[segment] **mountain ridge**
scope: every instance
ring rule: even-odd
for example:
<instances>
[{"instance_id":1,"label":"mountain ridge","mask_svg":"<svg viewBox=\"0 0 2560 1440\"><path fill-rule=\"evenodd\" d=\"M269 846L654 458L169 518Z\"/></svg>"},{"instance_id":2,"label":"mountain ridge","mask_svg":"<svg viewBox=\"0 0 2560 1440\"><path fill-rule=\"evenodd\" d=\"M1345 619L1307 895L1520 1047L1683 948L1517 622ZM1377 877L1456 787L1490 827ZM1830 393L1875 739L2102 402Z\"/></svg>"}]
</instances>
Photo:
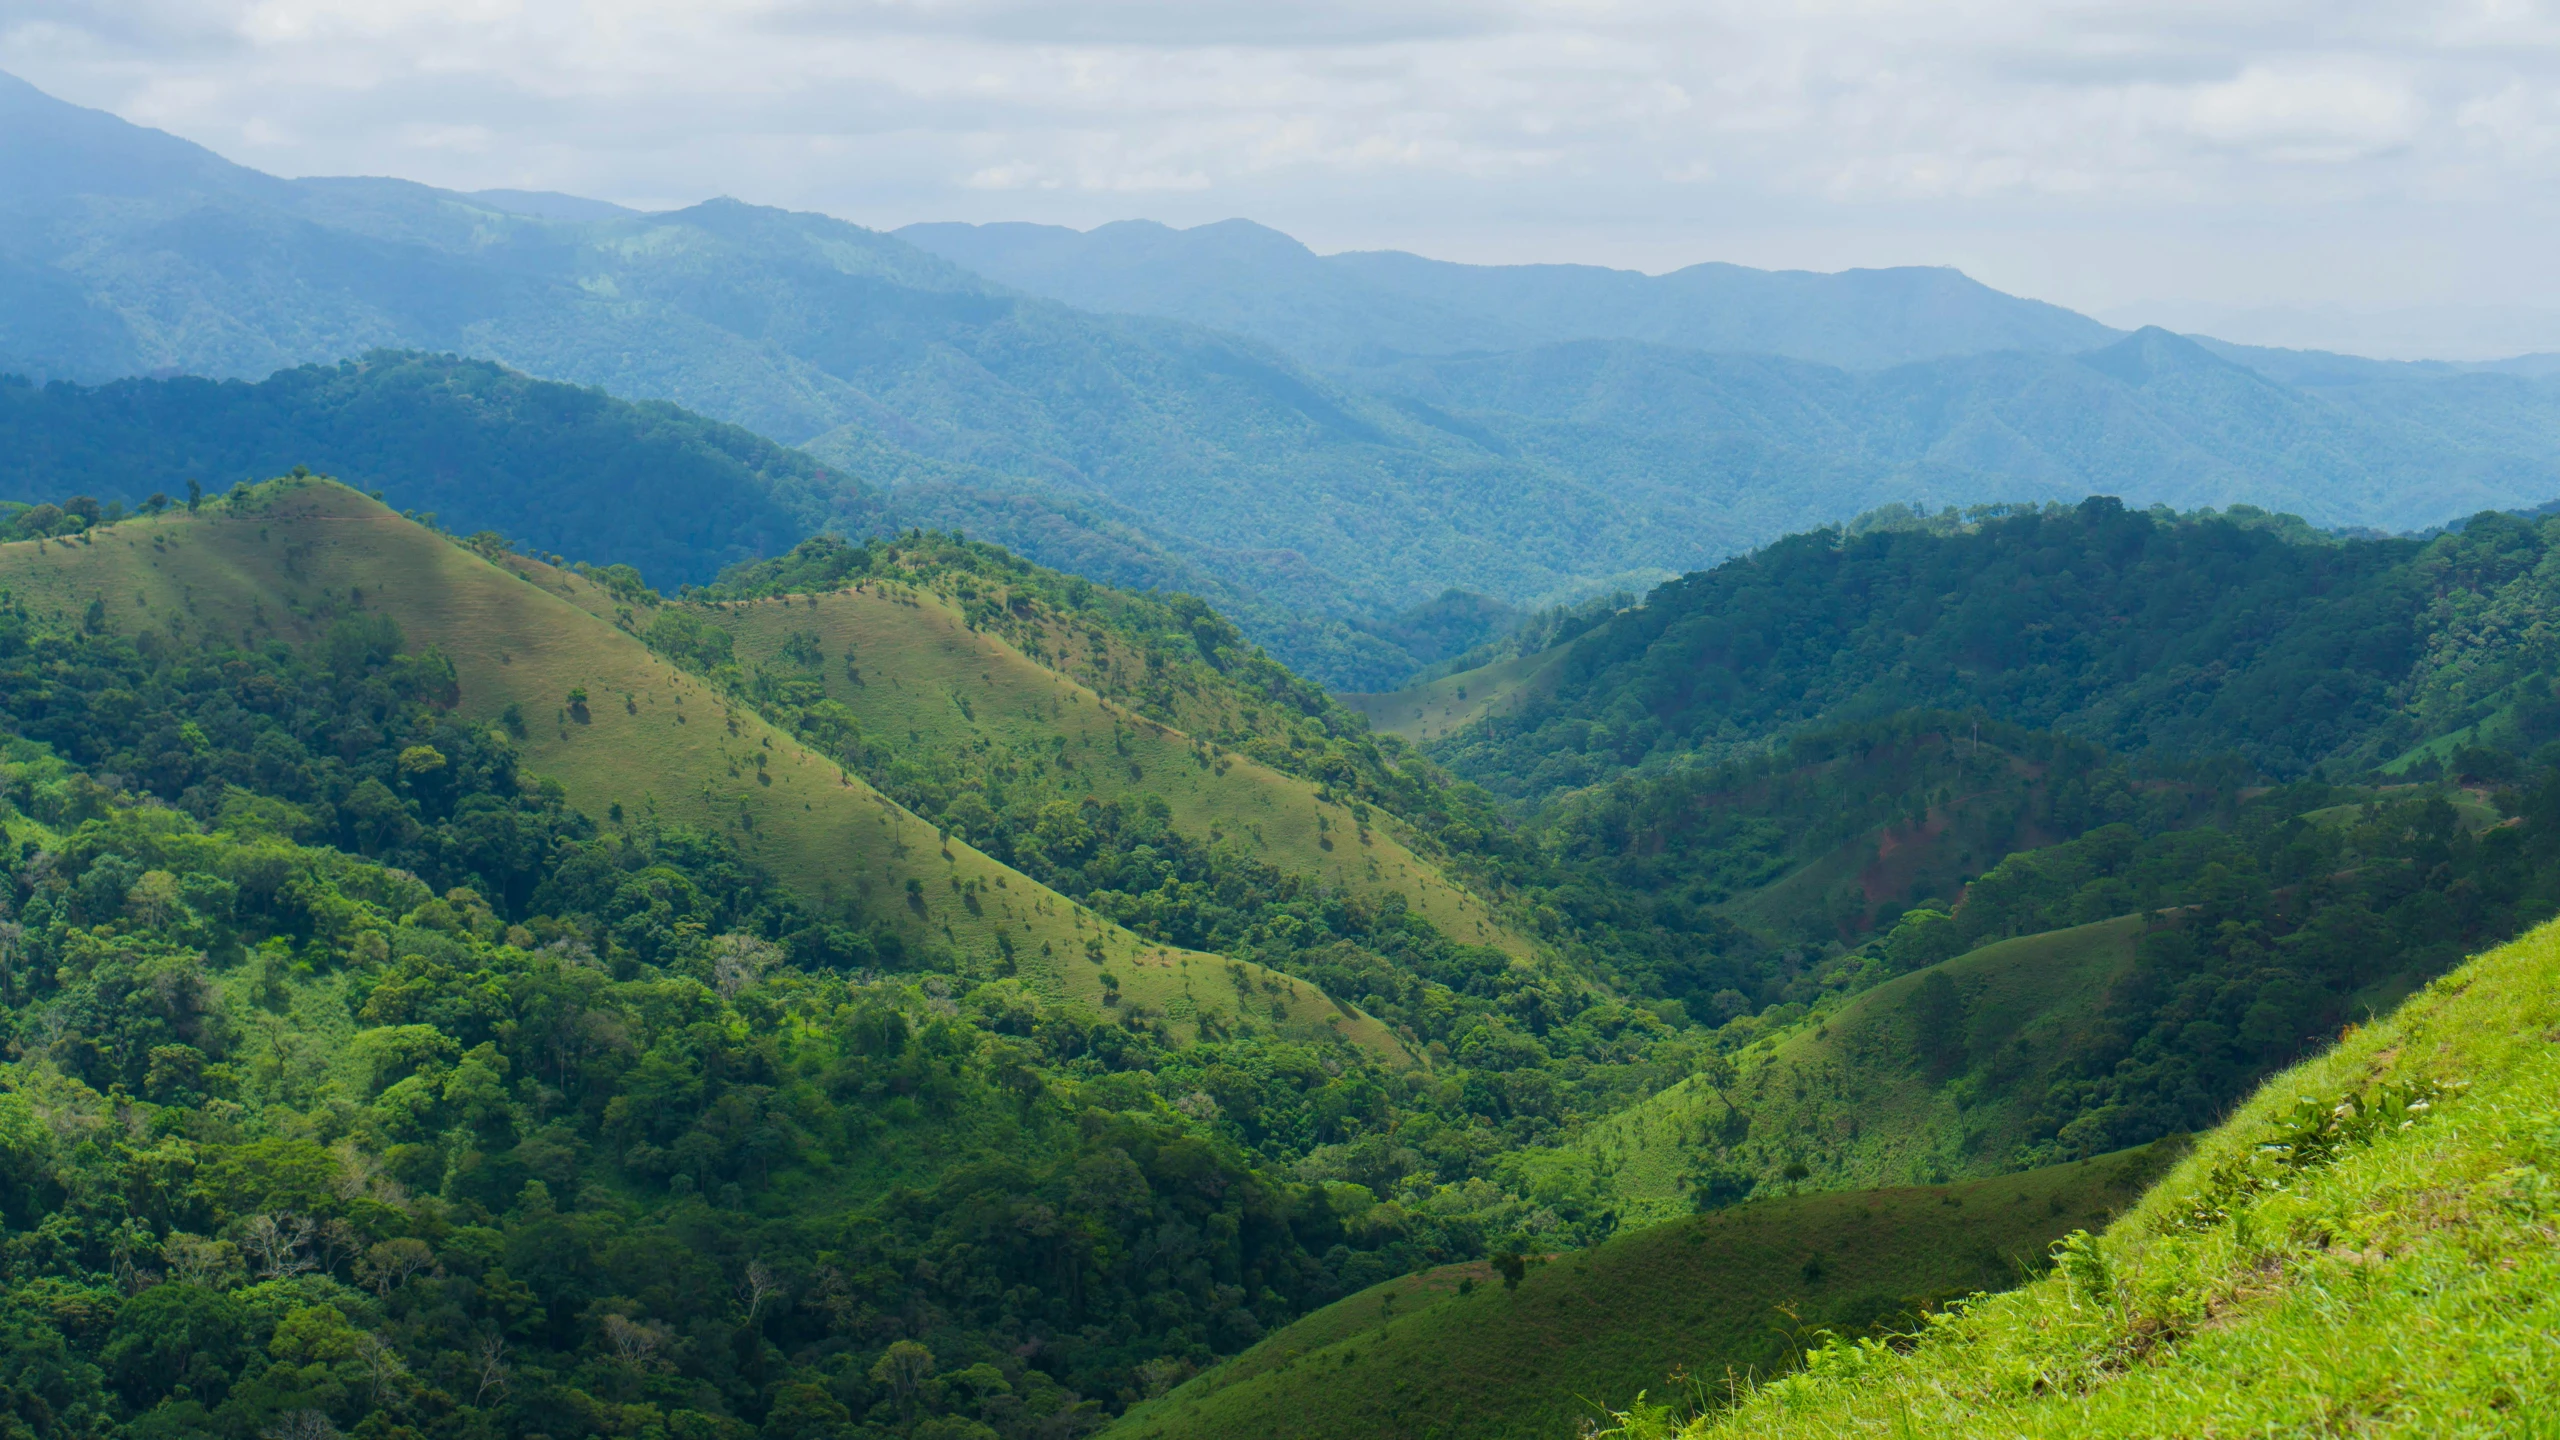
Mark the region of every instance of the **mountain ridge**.
<instances>
[{"instance_id":1,"label":"mountain ridge","mask_svg":"<svg viewBox=\"0 0 2560 1440\"><path fill-rule=\"evenodd\" d=\"M1863 370L1695 347L1721 341L1661 320L1649 278L1568 269L1529 277L1636 289L1631 307L1673 340L1581 339L1438 356L1367 354L1353 372L1315 369L1267 342L1174 319L1090 313L996 283L900 239L839 220L718 200L659 214L547 220L557 202L492 201L388 179L277 180L16 84L12 102L86 138L79 165L66 165L35 126L0 130L0 163L51 177L0 212L0 349L40 379L178 372L245 377L397 346L489 357L535 376L672 402L812 452L853 481L885 494L921 481L937 519L983 516L1043 563L1108 563L1111 577L1210 590L1286 660L1346 690L1385 691L1436 657L1394 638L1398 620L1455 588L1510 607L1541 607L1708 565L1790 533L1881 507L2121 495L2136 505L2262 504L2326 523L2402 531L2560 494L2560 379L2428 372L2313 393L2150 339L2066 326L2040 350L1998 349ZM1892 309L1836 296L1806 324L1865 335L1906 322L1935 334L1933 288L1999 309L2014 302L1935 270L1794 278L1694 269L1679 286L1918 286ZM1473 270L1414 260L1411 313L1501 318ZM2079 359L2089 338L2160 351L2143 367ZM1245 226L1246 261L1269 251L1323 269L1292 240ZM134 199L63 193L92 171ZM1353 268L1412 268L1371 255Z\"/></svg>"},{"instance_id":2,"label":"mountain ridge","mask_svg":"<svg viewBox=\"0 0 2560 1440\"><path fill-rule=\"evenodd\" d=\"M2022 348L2067 352L2103 343L2121 332L2055 306L2005 295L1942 266L1836 272L1768 271L1710 261L1658 275L1577 264L1464 265L1393 251L1350 251L1320 257L1290 236L1243 219L1178 230L1148 221L1119 221L1082 233L1054 225L918 223L892 233L1008 285L1090 309L1153 314L1250 334L1319 367L1356 375L1383 356L1522 349L1576 339L1625 339L1711 350L1777 354L1857 369L1986 350Z\"/></svg>"}]
</instances>

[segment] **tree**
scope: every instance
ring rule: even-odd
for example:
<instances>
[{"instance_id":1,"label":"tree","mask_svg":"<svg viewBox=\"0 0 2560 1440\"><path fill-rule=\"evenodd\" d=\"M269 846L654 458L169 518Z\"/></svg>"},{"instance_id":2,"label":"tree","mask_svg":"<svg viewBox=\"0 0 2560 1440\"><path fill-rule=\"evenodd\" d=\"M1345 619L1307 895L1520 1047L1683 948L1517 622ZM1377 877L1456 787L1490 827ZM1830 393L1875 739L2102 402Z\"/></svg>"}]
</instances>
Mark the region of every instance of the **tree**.
<instances>
[{"instance_id":1,"label":"tree","mask_svg":"<svg viewBox=\"0 0 2560 1440\"><path fill-rule=\"evenodd\" d=\"M371 1331L360 1332L356 1342L355 1358L365 1371L370 1399L374 1406L381 1407L394 1398L402 1381L409 1376L408 1367L396 1348Z\"/></svg>"},{"instance_id":2,"label":"tree","mask_svg":"<svg viewBox=\"0 0 2560 1440\"><path fill-rule=\"evenodd\" d=\"M1917 1051L1925 1063L1932 1081L1944 1080L1962 1067L1966 1057L1965 1017L1963 1001L1952 979L1942 970L1934 970L1925 975L1912 1000L1913 1032Z\"/></svg>"},{"instance_id":3,"label":"tree","mask_svg":"<svg viewBox=\"0 0 2560 1440\"><path fill-rule=\"evenodd\" d=\"M900 1340L889 1346L873 1365L869 1373L872 1380L889 1387L903 1417L912 1419L916 1394L925 1381L932 1376L935 1362L932 1353L922 1344L909 1340Z\"/></svg>"},{"instance_id":4,"label":"tree","mask_svg":"<svg viewBox=\"0 0 2560 1440\"><path fill-rule=\"evenodd\" d=\"M307 1217L288 1213L279 1215L257 1215L250 1218L241 1228L241 1247L251 1258L257 1274L261 1279L282 1278L316 1269L316 1261L304 1253L312 1238L314 1225Z\"/></svg>"},{"instance_id":5,"label":"tree","mask_svg":"<svg viewBox=\"0 0 2560 1440\"><path fill-rule=\"evenodd\" d=\"M780 948L751 935L731 931L718 937L711 943L715 986L722 998L734 1000L738 994L753 986L764 973L783 959Z\"/></svg>"},{"instance_id":6,"label":"tree","mask_svg":"<svg viewBox=\"0 0 2560 1440\"><path fill-rule=\"evenodd\" d=\"M748 1263L738 1283L738 1294L747 1306L746 1323L751 1329L763 1304L783 1293L780 1278L759 1258Z\"/></svg>"},{"instance_id":7,"label":"tree","mask_svg":"<svg viewBox=\"0 0 2560 1440\"><path fill-rule=\"evenodd\" d=\"M400 1237L372 1245L358 1266L359 1274L380 1294L387 1294L433 1263L433 1252L424 1242L411 1237Z\"/></svg>"},{"instance_id":8,"label":"tree","mask_svg":"<svg viewBox=\"0 0 2560 1440\"><path fill-rule=\"evenodd\" d=\"M618 1313L607 1313L599 1324L600 1334L610 1358L636 1382L639 1376L663 1364L660 1354L671 1334L666 1327L655 1322L636 1322Z\"/></svg>"},{"instance_id":9,"label":"tree","mask_svg":"<svg viewBox=\"0 0 2560 1440\"><path fill-rule=\"evenodd\" d=\"M228 1296L196 1285L168 1282L145 1291L124 1304L99 1359L113 1382L139 1405L146 1406L180 1382L196 1386L201 1396L208 1385L217 1391L229 1383L248 1318L239 1303Z\"/></svg>"},{"instance_id":10,"label":"tree","mask_svg":"<svg viewBox=\"0 0 2560 1440\"><path fill-rule=\"evenodd\" d=\"M492 1330L482 1333L475 1342L470 1353L470 1372L477 1383L472 1403L478 1406L493 1388L504 1394L510 1374L506 1360L507 1346L502 1333Z\"/></svg>"}]
</instances>

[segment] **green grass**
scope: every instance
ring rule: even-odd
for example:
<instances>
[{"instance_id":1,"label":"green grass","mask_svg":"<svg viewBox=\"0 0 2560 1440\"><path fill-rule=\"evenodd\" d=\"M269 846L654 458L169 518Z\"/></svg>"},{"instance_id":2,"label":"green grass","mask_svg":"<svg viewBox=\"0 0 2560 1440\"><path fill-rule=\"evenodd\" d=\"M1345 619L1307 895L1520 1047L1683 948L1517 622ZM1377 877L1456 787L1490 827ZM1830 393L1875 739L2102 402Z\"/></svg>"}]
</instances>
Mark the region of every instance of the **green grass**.
<instances>
[{"instance_id":1,"label":"green grass","mask_svg":"<svg viewBox=\"0 0 2560 1440\"><path fill-rule=\"evenodd\" d=\"M1689 1208L1683 1178L1705 1154L1710 1135L1723 1129L1729 1099L1750 1121L1749 1136L1726 1156L1767 1187L1791 1183L1812 1191L1990 1175L2008 1167L2035 1098L1999 1081L2009 1070L2028 1075L2071 1044L2111 977L2131 961L2143 921L2129 917L1998 942L1855 995L1837 1010L1761 1042L1740 1056L1739 1079L1723 1097L1695 1076L1587 1129L1574 1145L1610 1183L1629 1221L1664 1217ZM1952 979L1965 1008L1964 1058L1936 1072L1919 1051L1915 1007L1919 991L1932 971ZM1790 1163L1808 1170L1798 1182L1783 1179Z\"/></svg>"},{"instance_id":2,"label":"green grass","mask_svg":"<svg viewBox=\"0 0 2560 1440\"><path fill-rule=\"evenodd\" d=\"M1444 737L1516 703L1570 647L1569 643L1531 654L1512 657L1499 662L1393 692L1370 694L1338 694L1337 699L1369 720L1373 729L1417 744Z\"/></svg>"},{"instance_id":3,"label":"green grass","mask_svg":"<svg viewBox=\"0 0 2560 1440\"><path fill-rule=\"evenodd\" d=\"M2268 1083L2143 1202L2099 1236L2088 1260L1932 1328L1912 1353L1846 1348L1819 1355L1808 1372L1761 1388L1737 1409L1682 1430L1688 1437L2305 1435L2552 1436L2560 1425L2560 1147L2560 926L2546 926L2430 984L2390 1017ZM2262 1147L2282 1139L2305 1101L2314 1111L2416 1082L2455 1087L2414 1123L2339 1146L2333 1163L2286 1167ZM2215 1180L2252 1160L2270 1184L2243 1190ZM1630 1439L1671 1433L1661 1419L1629 1424Z\"/></svg>"},{"instance_id":4,"label":"green grass","mask_svg":"<svg viewBox=\"0 0 2560 1440\"><path fill-rule=\"evenodd\" d=\"M827 695L850 709L865 730L924 758L999 755L1009 762L1008 793L1028 788L1060 798L1165 799L1174 827L1209 843L1231 838L1267 864L1360 894L1401 893L1410 907L1457 941L1495 945L1526 959L1529 946L1499 921L1484 902L1407 843L1402 824L1375 810L1364 824L1346 804L1320 796L1317 786L1113 703L1073 677L1092 639L1059 626L1039 647L1061 666L1045 666L1002 637L970 628L954 599L929 589L872 585L809 597L741 602L712 616L732 631L741 664L780 664L784 643L796 632L819 637ZM844 661L850 655L865 677L856 684Z\"/></svg>"},{"instance_id":5,"label":"green grass","mask_svg":"<svg viewBox=\"0 0 2560 1440\"><path fill-rule=\"evenodd\" d=\"M1152 944L938 831L841 768L674 667L593 611L601 590L577 576L516 557L498 566L344 486L320 482L263 486L251 506L120 522L81 541L0 544L0 581L39 615L76 623L94 600L110 626L253 643L314 641L355 604L392 615L413 647L438 646L457 667L461 714L496 726L511 703L529 724L518 745L526 771L559 781L573 804L602 821L619 804L629 824L655 819L726 832L796 892L821 906L886 918L916 947L986 973L1010 966L1051 1002L1101 1008L1106 968L1120 980L1121 1004L1158 1014L1177 1036L1192 1034L1203 1012L1295 1032L1338 1033L1400 1065L1411 1057L1378 1021L1302 982L1250 965ZM589 696L583 717L567 707L573 689Z\"/></svg>"},{"instance_id":6,"label":"green grass","mask_svg":"<svg viewBox=\"0 0 2560 1440\"><path fill-rule=\"evenodd\" d=\"M1729 1381L1789 1365L1802 1339L1821 1326L1859 1331L1927 1304L2015 1282L2056 1236L2127 1206L2170 1159L2165 1146L1954 1186L1817 1195L1765 1201L1654 1226L1533 1267L1515 1293L1506 1291L1482 1262L1391 1280L1316 1312L1128 1415L1104 1434L1111 1440L1552 1440L1649 1390L1657 1396L1690 1382L1721 1393Z\"/></svg>"},{"instance_id":7,"label":"green grass","mask_svg":"<svg viewBox=\"0 0 2560 1440\"><path fill-rule=\"evenodd\" d=\"M2442 792L2465 828L2475 833L2502 823L2504 818L2487 791L2472 789L2453 789ZM2351 827L2364 817L2364 800L2327 806L2306 812L2300 817L2308 823L2334 827ZM2423 793L2418 786L2387 786L2370 791L2370 799L2387 800L2402 797L2414 792Z\"/></svg>"}]
</instances>

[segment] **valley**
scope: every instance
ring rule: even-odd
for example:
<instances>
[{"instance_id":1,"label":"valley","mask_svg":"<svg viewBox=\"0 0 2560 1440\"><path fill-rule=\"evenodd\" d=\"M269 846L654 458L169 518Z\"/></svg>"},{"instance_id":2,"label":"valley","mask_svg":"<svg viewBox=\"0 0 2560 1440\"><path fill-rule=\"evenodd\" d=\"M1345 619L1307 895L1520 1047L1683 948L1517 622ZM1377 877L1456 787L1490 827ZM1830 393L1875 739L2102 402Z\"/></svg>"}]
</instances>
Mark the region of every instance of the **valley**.
<instances>
[{"instance_id":1,"label":"valley","mask_svg":"<svg viewBox=\"0 0 2560 1440\"><path fill-rule=\"evenodd\" d=\"M2560 768L2479 742L2539 743L2551 704L2471 653L2430 647L2332 754L2393 757L2359 784L2158 762L2003 717L2057 715L2035 668L1973 673L1974 709L1858 713L1852 688L1797 725L1770 697L1824 695L1822 675L1715 690L1645 750L1581 743L1491 793L1445 771L1542 744L1684 631L1676 588L1578 624L1561 644L1431 682L1426 701L1331 696L1280 667L1197 600L1113 591L952 535L810 541L669 597L628 566L567 563L431 528L335 481L304 474L90 523L76 507L9 517L61 533L0 543L18 907L58 967L13 1022L37 1049L1 1097L88 1114L111 1092L144 1097L221 1181L168 1201L151 1295L269 1295L442 1345L509 1286L531 1286L518 1344L570 1365L546 1401L697 1425L750 1402L758 1366L800 1365L807 1404L895 1434L903 1419L1088 1416L1119 1434L1541 1434L1605 1414L1712 1417L1839 1335L1873 1334L2040 1273L2044 1249L2125 1209L2260 1080L2560 907ZM2310 618L2412 603L2397 566L2466 576L2490 607L2524 603L2540 532L2492 524L2339 562L2233 520L2140 518L2164 556L2249 554L2277 596L2303 594L2288 565L2325 566ZM575 1353L579 1293L728 1328L733 1359L637 1372ZM2117 513L2083 507L1865 541L1925 577L1933 550L2052 540ZM292 1403L282 1368L246 1366L206 1402L163 1390L153 1422L235 1430ZM1024 1335L1056 1337L1057 1359L902 1400L896 1356L956 1374ZM89 1161L33 1141L28 1178L0 1210L13 1227L73 1194ZM627 1249L555 1270L540 1238L571 1215L618 1215ZM738 1320L718 1297L724 1266L809 1298L791 1319ZM849 1354L921 1292L945 1297L863 1372L777 1358ZM958 1265L972 1291L841 1269L838 1225L880 1264ZM2147 712L2085 685L2057 718L2076 730ZM1178 1293L1205 1339L1182 1342L1124 1302ZM1442 732L1393 722L1463 690L1483 707ZM415 1253L451 1257L434 1280L346 1288ZM695 1299L643 1278L688 1234ZM1837 656L1872 642L1855 614L1832 615ZM258 1177L288 1153L324 1184ZM2481 702L2431 700L2455 670Z\"/></svg>"},{"instance_id":2,"label":"valley","mask_svg":"<svg viewBox=\"0 0 2560 1440\"><path fill-rule=\"evenodd\" d=\"M2261 348L2099 320L1932 265L1839 270L1480 263L1310 246L1261 224L863 224L807 208L270 174L0 73L0 1435L10 1440L1354 1440L1704 1440L1723 1435L2533 1434L2549 1409L2560 884L2560 374L2547 356L2410 362ZM990 168L971 202L1119 190Z\"/></svg>"}]
</instances>

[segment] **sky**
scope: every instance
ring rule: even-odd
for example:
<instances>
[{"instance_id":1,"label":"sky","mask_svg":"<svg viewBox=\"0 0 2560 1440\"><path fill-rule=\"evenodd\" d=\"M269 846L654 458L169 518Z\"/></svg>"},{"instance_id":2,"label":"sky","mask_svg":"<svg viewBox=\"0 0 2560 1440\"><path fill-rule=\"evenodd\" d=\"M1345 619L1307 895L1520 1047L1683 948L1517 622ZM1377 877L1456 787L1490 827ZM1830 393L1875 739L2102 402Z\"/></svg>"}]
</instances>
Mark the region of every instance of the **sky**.
<instances>
[{"instance_id":1,"label":"sky","mask_svg":"<svg viewBox=\"0 0 2560 1440\"><path fill-rule=\"evenodd\" d=\"M1784 269L1936 263L2121 324L2155 322L2246 340L2453 359L2560 349L2560 267L2548 263L2560 199L2560 0L2148 0L1813 0L1496 0L1089 0L598 0L0 0L0 66L61 97L169 131L276 174L389 174L459 189L546 188L660 209L722 194L890 227L918 220L1201 223L1240 215L1290 232L1320 251L1392 248L1475 262L1576 261L1658 271L1710 259Z\"/></svg>"}]
</instances>

